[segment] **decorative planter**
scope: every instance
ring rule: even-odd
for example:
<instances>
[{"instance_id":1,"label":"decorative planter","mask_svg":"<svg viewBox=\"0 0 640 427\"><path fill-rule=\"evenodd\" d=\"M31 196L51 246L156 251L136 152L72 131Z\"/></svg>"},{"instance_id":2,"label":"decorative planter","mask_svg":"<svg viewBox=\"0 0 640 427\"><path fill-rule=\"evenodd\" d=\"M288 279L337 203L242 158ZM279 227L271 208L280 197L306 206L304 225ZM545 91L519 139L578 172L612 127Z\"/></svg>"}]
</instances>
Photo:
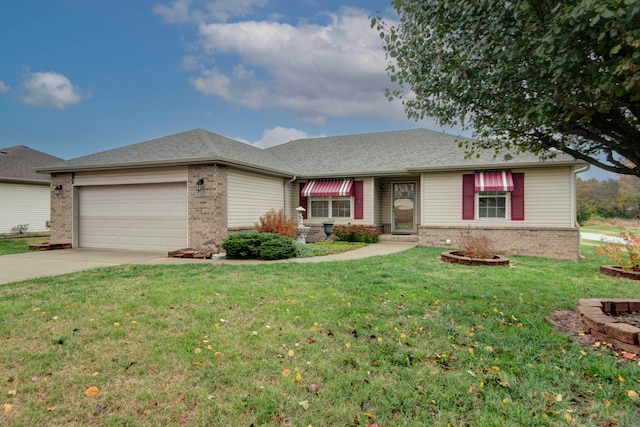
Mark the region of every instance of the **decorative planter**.
<instances>
[{"instance_id":1,"label":"decorative planter","mask_svg":"<svg viewBox=\"0 0 640 427\"><path fill-rule=\"evenodd\" d=\"M330 237L333 232L333 223L331 222L325 222L324 224L323 222L324 232L326 235L326 239L324 240L331 240L331 237Z\"/></svg>"},{"instance_id":2,"label":"decorative planter","mask_svg":"<svg viewBox=\"0 0 640 427\"><path fill-rule=\"evenodd\" d=\"M509 266L510 261L506 258L495 254L492 258L473 258L465 256L463 252L459 251L446 251L441 253L441 257L442 261L450 263L472 266L478 266L482 265L493 266Z\"/></svg>"},{"instance_id":3,"label":"decorative planter","mask_svg":"<svg viewBox=\"0 0 640 427\"><path fill-rule=\"evenodd\" d=\"M634 280L640 280L640 271L631 271L622 269L620 266L600 266L600 272L606 275L614 277L620 277L629 279Z\"/></svg>"}]
</instances>

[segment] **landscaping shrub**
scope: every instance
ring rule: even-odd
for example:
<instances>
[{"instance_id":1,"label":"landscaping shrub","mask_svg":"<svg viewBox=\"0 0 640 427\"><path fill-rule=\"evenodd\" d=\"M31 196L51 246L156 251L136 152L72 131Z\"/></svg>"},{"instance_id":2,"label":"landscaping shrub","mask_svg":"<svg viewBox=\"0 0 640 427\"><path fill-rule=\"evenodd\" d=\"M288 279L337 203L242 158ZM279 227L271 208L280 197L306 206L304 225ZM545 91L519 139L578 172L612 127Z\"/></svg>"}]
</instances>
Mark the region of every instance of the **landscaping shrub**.
<instances>
[{"instance_id":1,"label":"landscaping shrub","mask_svg":"<svg viewBox=\"0 0 640 427\"><path fill-rule=\"evenodd\" d=\"M596 250L598 254L605 255L611 259L615 265L620 267L624 270L629 271L640 271L640 236L637 235L631 232L621 232L620 237L624 240L624 244L617 244L613 243L600 245Z\"/></svg>"},{"instance_id":2,"label":"landscaping shrub","mask_svg":"<svg viewBox=\"0 0 640 427\"><path fill-rule=\"evenodd\" d=\"M223 242L221 246L225 250L227 258L248 259L254 259L259 258L259 250L261 242L260 239L260 234L257 232L251 232L247 233L239 233L231 235L225 240Z\"/></svg>"},{"instance_id":3,"label":"landscaping shrub","mask_svg":"<svg viewBox=\"0 0 640 427\"><path fill-rule=\"evenodd\" d=\"M296 256L296 248L294 242L289 238L283 236L279 236L280 238L263 241L260 247L260 258L266 260L288 259Z\"/></svg>"},{"instance_id":4,"label":"landscaping shrub","mask_svg":"<svg viewBox=\"0 0 640 427\"><path fill-rule=\"evenodd\" d=\"M377 243L379 234L382 234L377 228L370 226L347 224L349 225L342 225L334 226L333 230L337 240L351 242Z\"/></svg>"},{"instance_id":5,"label":"landscaping shrub","mask_svg":"<svg viewBox=\"0 0 640 427\"><path fill-rule=\"evenodd\" d=\"M297 229L297 224L295 220L286 216L283 210L276 211L272 209L260 218L258 223L255 226L256 231L260 233L272 233L291 238L295 237Z\"/></svg>"},{"instance_id":6,"label":"landscaping shrub","mask_svg":"<svg viewBox=\"0 0 640 427\"><path fill-rule=\"evenodd\" d=\"M263 259L268 260L285 259L295 257L296 253L294 242L289 238L277 234L269 233L248 232L246 233L238 233L232 235L222 243L222 247L225 251L228 258L245 259Z\"/></svg>"},{"instance_id":7,"label":"landscaping shrub","mask_svg":"<svg viewBox=\"0 0 640 427\"><path fill-rule=\"evenodd\" d=\"M471 258L489 259L494 257L494 250L487 237L485 236L472 236L470 229L465 232L460 232L459 246L463 249L464 255Z\"/></svg>"}]
</instances>

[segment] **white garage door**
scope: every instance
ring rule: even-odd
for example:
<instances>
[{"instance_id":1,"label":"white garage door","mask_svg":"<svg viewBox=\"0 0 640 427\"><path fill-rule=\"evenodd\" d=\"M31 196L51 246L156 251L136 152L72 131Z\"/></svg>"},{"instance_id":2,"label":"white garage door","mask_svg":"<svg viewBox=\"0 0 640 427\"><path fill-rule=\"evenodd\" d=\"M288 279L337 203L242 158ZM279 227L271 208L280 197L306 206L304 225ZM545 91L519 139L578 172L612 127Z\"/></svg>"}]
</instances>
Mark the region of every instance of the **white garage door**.
<instances>
[{"instance_id":1,"label":"white garage door","mask_svg":"<svg viewBox=\"0 0 640 427\"><path fill-rule=\"evenodd\" d=\"M150 184L93 186L81 187L79 191L79 247L96 248L164 251L185 248L188 241L187 188L186 183L164 183L162 184Z\"/></svg>"}]
</instances>

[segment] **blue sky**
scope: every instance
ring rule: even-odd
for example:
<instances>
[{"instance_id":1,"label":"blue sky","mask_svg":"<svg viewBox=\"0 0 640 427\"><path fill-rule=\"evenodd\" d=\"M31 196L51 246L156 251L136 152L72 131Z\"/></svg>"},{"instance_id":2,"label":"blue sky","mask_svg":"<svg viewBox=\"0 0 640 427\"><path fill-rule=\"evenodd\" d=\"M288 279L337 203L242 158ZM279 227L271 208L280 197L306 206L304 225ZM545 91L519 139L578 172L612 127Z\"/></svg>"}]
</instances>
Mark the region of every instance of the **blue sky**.
<instances>
[{"instance_id":1,"label":"blue sky","mask_svg":"<svg viewBox=\"0 0 640 427\"><path fill-rule=\"evenodd\" d=\"M382 92L391 84L387 78L385 57L377 33L370 28L370 18L376 11L393 21L390 0L325 1L317 0L31 0L3 2L0 8L0 138L0 147L23 145L67 159L197 128L265 147L300 138L408 129L418 127L441 130L432 119L416 123L405 118L401 105L388 102ZM457 129L445 129L448 133L470 135Z\"/></svg>"}]
</instances>

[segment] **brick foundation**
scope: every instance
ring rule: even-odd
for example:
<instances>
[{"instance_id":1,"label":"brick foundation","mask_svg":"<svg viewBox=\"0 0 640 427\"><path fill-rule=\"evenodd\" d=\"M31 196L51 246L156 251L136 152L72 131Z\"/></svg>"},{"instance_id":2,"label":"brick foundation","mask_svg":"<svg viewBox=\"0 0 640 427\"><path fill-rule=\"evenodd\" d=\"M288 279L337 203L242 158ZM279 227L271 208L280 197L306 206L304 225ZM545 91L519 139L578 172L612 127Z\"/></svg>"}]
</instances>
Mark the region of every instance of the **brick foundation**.
<instances>
[{"instance_id":1,"label":"brick foundation","mask_svg":"<svg viewBox=\"0 0 640 427\"><path fill-rule=\"evenodd\" d=\"M50 244L71 244L73 236L73 177L72 173L62 173L60 174L52 174L50 186L51 192L51 207L50 217L51 221L50 234ZM55 195L54 188L58 185L63 185L59 195Z\"/></svg>"},{"instance_id":2,"label":"brick foundation","mask_svg":"<svg viewBox=\"0 0 640 427\"><path fill-rule=\"evenodd\" d=\"M201 249L205 247L216 249L229 234L226 225L228 221L228 201L227 170L225 166L210 164L212 165L193 165L189 167L188 178L188 194L189 246L195 249ZM204 183L200 192L195 189L195 184L199 179L203 179Z\"/></svg>"},{"instance_id":3,"label":"brick foundation","mask_svg":"<svg viewBox=\"0 0 640 427\"><path fill-rule=\"evenodd\" d=\"M421 226L419 230L419 245L426 246L444 247L449 246L456 249L462 233L470 232L472 236L486 236L497 253L508 255L517 255L536 256L560 259L579 260L580 237L579 228L531 228L463 227L439 227ZM447 240L451 241L450 245L445 244Z\"/></svg>"}]
</instances>

